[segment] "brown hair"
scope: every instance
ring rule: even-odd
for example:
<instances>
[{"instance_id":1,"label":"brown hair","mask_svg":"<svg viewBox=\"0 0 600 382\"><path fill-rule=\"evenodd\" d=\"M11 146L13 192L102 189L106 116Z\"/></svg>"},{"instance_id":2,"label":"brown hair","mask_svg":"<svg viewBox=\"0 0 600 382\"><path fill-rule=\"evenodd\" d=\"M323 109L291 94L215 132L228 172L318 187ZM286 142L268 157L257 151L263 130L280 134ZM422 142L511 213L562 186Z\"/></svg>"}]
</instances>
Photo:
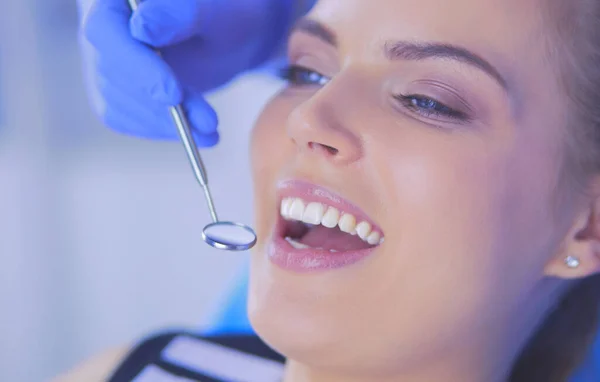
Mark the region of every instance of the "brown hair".
<instances>
[{"instance_id":1,"label":"brown hair","mask_svg":"<svg viewBox=\"0 0 600 382\"><path fill-rule=\"evenodd\" d=\"M553 27L549 29L545 39L549 60L557 69L557 79L561 88L567 96L569 113L566 132L567 154L562 179L587 179L591 174L600 174L600 0L541 0L546 2L542 8L546 24L551 23ZM595 338L600 318L600 275L595 275L580 281L563 295L556 307L548 316L524 349L513 367L509 382L567 382L584 360Z\"/></svg>"},{"instance_id":2,"label":"brown hair","mask_svg":"<svg viewBox=\"0 0 600 382\"><path fill-rule=\"evenodd\" d=\"M595 339L599 320L600 282L600 275L596 275L581 281L566 293L556 307L549 315L532 338L521 354L514 366L509 381L514 382L567 382L571 376L585 359L591 346Z\"/></svg>"}]
</instances>

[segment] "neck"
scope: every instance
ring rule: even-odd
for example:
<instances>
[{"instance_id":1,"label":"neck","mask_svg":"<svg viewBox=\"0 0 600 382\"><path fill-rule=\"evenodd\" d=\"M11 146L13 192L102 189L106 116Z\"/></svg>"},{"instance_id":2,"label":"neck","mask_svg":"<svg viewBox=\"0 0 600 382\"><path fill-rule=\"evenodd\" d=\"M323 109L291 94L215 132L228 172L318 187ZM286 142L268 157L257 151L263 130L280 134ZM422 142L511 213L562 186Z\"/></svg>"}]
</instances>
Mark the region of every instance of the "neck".
<instances>
[{"instance_id":1,"label":"neck","mask_svg":"<svg viewBox=\"0 0 600 382\"><path fill-rule=\"evenodd\" d=\"M317 369L294 361L289 360L286 366L285 376L283 382L429 382L433 381L456 382L506 382L507 369L501 372L487 371L491 369L480 368L476 370L461 370L457 367L435 368L424 368L415 373L398 373L394 375L376 377L364 375L359 375L346 373L337 371ZM475 364L478 361L470 361Z\"/></svg>"},{"instance_id":2,"label":"neck","mask_svg":"<svg viewBox=\"0 0 600 382\"><path fill-rule=\"evenodd\" d=\"M545 285L511 310L511 314L499 318L492 324L475 331L467 343L459 344L450 351L441 352L418 365L412 365L408 368L399 370L393 375L375 377L373 374L361 374L356 370L324 370L292 360L288 360L283 382L429 382L433 381L456 382L507 382L514 362L528 339L553 306L562 290ZM536 300L539 304L530 304Z\"/></svg>"}]
</instances>

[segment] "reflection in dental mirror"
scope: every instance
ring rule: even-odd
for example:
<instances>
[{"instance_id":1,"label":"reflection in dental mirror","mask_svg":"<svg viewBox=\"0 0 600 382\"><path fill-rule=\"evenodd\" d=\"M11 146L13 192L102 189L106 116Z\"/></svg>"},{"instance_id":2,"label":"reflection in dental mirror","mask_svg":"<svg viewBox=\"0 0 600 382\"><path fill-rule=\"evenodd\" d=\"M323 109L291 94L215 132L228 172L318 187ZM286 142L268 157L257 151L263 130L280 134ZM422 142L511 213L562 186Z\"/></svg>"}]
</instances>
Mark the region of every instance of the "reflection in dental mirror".
<instances>
[{"instance_id":1,"label":"reflection in dental mirror","mask_svg":"<svg viewBox=\"0 0 600 382\"><path fill-rule=\"evenodd\" d=\"M202 234L203 240L208 244L216 248L221 249L237 251L241 251L249 249L253 247L257 240L256 235L252 229L242 224L230 222L216 222L206 226Z\"/></svg>"}]
</instances>

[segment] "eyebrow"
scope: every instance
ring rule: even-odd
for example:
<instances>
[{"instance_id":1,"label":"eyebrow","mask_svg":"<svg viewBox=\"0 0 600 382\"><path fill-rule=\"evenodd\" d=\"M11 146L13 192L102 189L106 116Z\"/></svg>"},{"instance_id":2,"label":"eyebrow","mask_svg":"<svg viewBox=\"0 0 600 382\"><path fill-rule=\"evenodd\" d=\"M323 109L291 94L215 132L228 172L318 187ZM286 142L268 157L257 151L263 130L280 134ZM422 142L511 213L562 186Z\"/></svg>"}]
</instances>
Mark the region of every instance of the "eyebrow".
<instances>
[{"instance_id":1,"label":"eyebrow","mask_svg":"<svg viewBox=\"0 0 600 382\"><path fill-rule=\"evenodd\" d=\"M338 46L337 37L335 33L325 26L319 22L315 20L307 18L300 18L295 24L291 30L289 35L292 35L296 32L303 32L311 35L319 39L332 46L336 47Z\"/></svg>"},{"instance_id":2,"label":"eyebrow","mask_svg":"<svg viewBox=\"0 0 600 382\"><path fill-rule=\"evenodd\" d=\"M396 60L419 61L429 59L448 59L464 63L477 68L483 71L496 80L505 91L508 91L508 85L506 80L500 73L491 63L475 53L465 48L447 43L425 42L395 41L387 41L384 45L384 52L386 57L392 61ZM292 29L290 35L296 32L303 32L311 35L334 47L338 47L338 42L336 34L324 25L315 20L307 18L301 18Z\"/></svg>"}]
</instances>

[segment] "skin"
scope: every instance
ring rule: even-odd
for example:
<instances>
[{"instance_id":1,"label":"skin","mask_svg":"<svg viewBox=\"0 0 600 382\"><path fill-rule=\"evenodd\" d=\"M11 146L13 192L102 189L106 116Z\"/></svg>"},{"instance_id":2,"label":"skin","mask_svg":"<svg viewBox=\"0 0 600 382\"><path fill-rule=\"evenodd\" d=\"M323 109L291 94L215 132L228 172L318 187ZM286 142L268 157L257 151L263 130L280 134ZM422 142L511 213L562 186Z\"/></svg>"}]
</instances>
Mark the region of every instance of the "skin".
<instances>
[{"instance_id":1,"label":"skin","mask_svg":"<svg viewBox=\"0 0 600 382\"><path fill-rule=\"evenodd\" d=\"M506 380L512 363L532 331L573 280L598 272L598 180L589 178L583 194L569 180L558 178L565 158L566 100L557 83L555 67L545 59L545 25L540 14L540 2L532 0L440 0L410 1L322 0L308 16L336 35L337 47L301 28L291 35L289 53L292 64L301 65L326 77L326 84L290 84L267 105L252 134L252 155L259 243L252 255L249 316L260 337L289 358L285 382L312 381L492 382ZM372 256L352 266L331 271L295 275L272 264L266 254L279 211L276 185L285 179L302 179L330 188L360 207L384 230L385 241ZM504 79L504 85L481 68L451 59L391 60L382 51L387 40L447 43L465 48L488 61ZM424 113L395 100L394 94L421 94L468 114L468 121ZM574 271L563 264L567 255L578 256L582 265ZM335 155L324 146L336 148Z\"/></svg>"}]
</instances>

